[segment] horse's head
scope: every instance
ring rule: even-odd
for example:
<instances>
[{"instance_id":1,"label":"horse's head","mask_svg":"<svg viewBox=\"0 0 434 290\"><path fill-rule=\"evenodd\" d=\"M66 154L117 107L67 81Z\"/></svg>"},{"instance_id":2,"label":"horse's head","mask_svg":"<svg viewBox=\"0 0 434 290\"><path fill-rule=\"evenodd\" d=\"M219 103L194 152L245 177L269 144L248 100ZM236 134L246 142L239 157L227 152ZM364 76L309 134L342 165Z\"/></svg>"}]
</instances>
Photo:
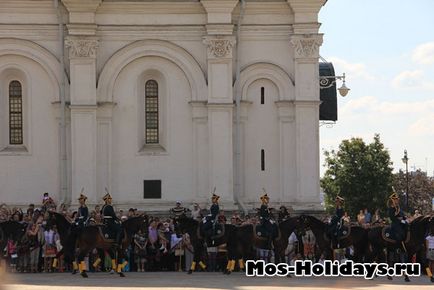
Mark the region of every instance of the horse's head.
<instances>
[{"instance_id":1,"label":"horse's head","mask_svg":"<svg viewBox=\"0 0 434 290\"><path fill-rule=\"evenodd\" d=\"M22 223L15 221L7 221L2 223L1 224L1 233L2 237L1 238L3 241L8 239L9 237L13 240L17 241L21 240L25 233L26 233L27 225L26 223Z\"/></svg>"},{"instance_id":2,"label":"horse's head","mask_svg":"<svg viewBox=\"0 0 434 290\"><path fill-rule=\"evenodd\" d=\"M195 220L186 216L187 215L182 214L182 215L174 219L175 231L178 235L180 234L189 233L191 234L197 227L198 222Z\"/></svg>"},{"instance_id":3,"label":"horse's head","mask_svg":"<svg viewBox=\"0 0 434 290\"><path fill-rule=\"evenodd\" d=\"M149 225L148 215L140 215L135 217L130 218L123 222L123 227L130 233L135 233L139 231L140 230L142 230L142 232L147 232L147 229Z\"/></svg>"}]
</instances>

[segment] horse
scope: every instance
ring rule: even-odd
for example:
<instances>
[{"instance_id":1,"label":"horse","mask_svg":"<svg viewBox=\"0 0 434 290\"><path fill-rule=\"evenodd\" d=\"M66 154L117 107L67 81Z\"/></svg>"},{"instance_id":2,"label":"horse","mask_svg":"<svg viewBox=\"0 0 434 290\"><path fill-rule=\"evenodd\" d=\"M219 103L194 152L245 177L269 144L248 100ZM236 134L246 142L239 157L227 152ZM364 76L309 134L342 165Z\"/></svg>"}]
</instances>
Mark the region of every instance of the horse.
<instances>
[{"instance_id":1,"label":"horse","mask_svg":"<svg viewBox=\"0 0 434 290\"><path fill-rule=\"evenodd\" d=\"M201 259L202 253L205 253L205 242L209 245L216 247L226 244L228 259L226 270L224 272L225 274L229 274L235 269L235 263L237 242L234 238L236 235L236 229L234 225L226 224L221 224L222 228L222 233L212 238L206 237L202 227L202 223L192 218L189 218L184 215L180 215L182 216L175 220L175 224L177 233L187 233L189 234L194 251L192 265L187 273L190 274L195 270L197 263L204 270L206 266Z\"/></svg>"},{"instance_id":2,"label":"horse","mask_svg":"<svg viewBox=\"0 0 434 290\"><path fill-rule=\"evenodd\" d=\"M122 224L123 234L123 238L120 246L115 246L115 241L112 239L106 239L102 236L101 225L93 225L80 228L74 228L73 225L68 222L64 216L58 213L52 212L50 215L50 220L55 223L58 229L61 242L65 249L65 254L71 255L71 247L73 252L77 245L78 249L77 260L81 276L87 278L88 276L85 269L84 258L89 252L95 248L102 250L109 250L114 258L117 253L117 259L112 259L112 269L117 271L120 277L125 277L121 270L126 266L126 262L119 264L115 263L125 257L125 251L131 243L133 235L140 229L147 228L148 221L147 216L134 217L127 220ZM100 261L96 262L94 265Z\"/></svg>"},{"instance_id":3,"label":"horse","mask_svg":"<svg viewBox=\"0 0 434 290\"><path fill-rule=\"evenodd\" d=\"M317 253L316 258L317 260L322 253L326 259L332 259L333 257L334 249L346 248L352 246L354 247L354 261L363 261L368 251L368 231L364 228L359 226L351 225L348 226L348 236L342 237L339 240L338 244L332 243L327 235L329 225L325 223L313 216L305 215L301 215L299 227L303 230L308 227L311 229L315 236L318 247L321 253Z\"/></svg>"},{"instance_id":4,"label":"horse","mask_svg":"<svg viewBox=\"0 0 434 290\"><path fill-rule=\"evenodd\" d=\"M368 235L369 242L372 252L372 259L381 262L386 261L383 250L385 248L387 249L387 262L392 265L397 262L408 262L414 254L420 252L424 247L425 239L425 235L428 229L434 225L434 218L427 216L421 216L409 223L409 231L410 236L407 240L400 244L393 242L383 236L383 231L384 225L370 228ZM409 282L410 280L408 276L404 274L405 281ZM393 279L389 275L388 279Z\"/></svg>"},{"instance_id":5,"label":"horse","mask_svg":"<svg viewBox=\"0 0 434 290\"><path fill-rule=\"evenodd\" d=\"M254 249L259 249L272 250L269 246L268 239L257 235L255 229L255 225L249 224L237 226L237 238L238 242L237 251L239 254L239 258L245 260L254 259L256 255ZM296 228L296 227L299 222L299 217L291 217L286 220L282 222L277 225L278 229L278 235L272 242L274 246L275 259L276 263L284 261L285 254L285 250L288 245L288 239L291 234Z\"/></svg>"}]
</instances>

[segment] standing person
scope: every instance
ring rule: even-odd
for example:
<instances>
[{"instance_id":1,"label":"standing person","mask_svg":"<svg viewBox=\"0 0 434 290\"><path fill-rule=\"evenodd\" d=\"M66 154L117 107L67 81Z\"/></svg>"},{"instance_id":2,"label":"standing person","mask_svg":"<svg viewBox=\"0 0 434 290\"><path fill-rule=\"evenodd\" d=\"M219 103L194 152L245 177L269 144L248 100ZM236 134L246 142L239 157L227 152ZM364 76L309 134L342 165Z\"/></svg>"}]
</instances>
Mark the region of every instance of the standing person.
<instances>
[{"instance_id":1,"label":"standing person","mask_svg":"<svg viewBox=\"0 0 434 290\"><path fill-rule=\"evenodd\" d=\"M10 264L10 271L13 273L15 273L17 269L17 262L18 258L17 249L17 241L12 240L14 239L9 239L7 240L6 251L6 255L8 256Z\"/></svg>"},{"instance_id":2,"label":"standing person","mask_svg":"<svg viewBox=\"0 0 434 290\"><path fill-rule=\"evenodd\" d=\"M77 216L75 221L77 226L80 228L83 228L87 223L89 216L89 212L88 208L86 204L87 196L86 196L82 193L81 193L78 199L80 205L77 212Z\"/></svg>"},{"instance_id":3,"label":"standing person","mask_svg":"<svg viewBox=\"0 0 434 290\"><path fill-rule=\"evenodd\" d=\"M367 208L365 208L364 211L364 215L365 225L368 225L368 227L371 223L371 216L372 218L371 214Z\"/></svg>"},{"instance_id":4,"label":"standing person","mask_svg":"<svg viewBox=\"0 0 434 290\"><path fill-rule=\"evenodd\" d=\"M115 233L115 244L116 248L119 244L120 246L121 232L121 225L119 220L116 215L116 214L112 205L112 198L111 196L108 192L103 198L103 199L105 203L102 208L101 211L103 216L103 220L104 224L108 226L109 229Z\"/></svg>"},{"instance_id":5,"label":"standing person","mask_svg":"<svg viewBox=\"0 0 434 290\"><path fill-rule=\"evenodd\" d=\"M287 208L283 205L281 207L280 205L278 216L278 223L280 223L290 218L290 214Z\"/></svg>"},{"instance_id":6,"label":"standing person","mask_svg":"<svg viewBox=\"0 0 434 290\"><path fill-rule=\"evenodd\" d=\"M176 219L180 217L185 214L188 210L188 209L182 206L180 201L176 201L176 206L170 209L170 212L173 216Z\"/></svg>"},{"instance_id":7,"label":"standing person","mask_svg":"<svg viewBox=\"0 0 434 290\"><path fill-rule=\"evenodd\" d=\"M313 261L315 260L315 250L316 240L315 236L313 232L310 228L308 228L305 233L306 234L302 236L302 240L304 249L303 253L304 257Z\"/></svg>"},{"instance_id":8,"label":"standing person","mask_svg":"<svg viewBox=\"0 0 434 290\"><path fill-rule=\"evenodd\" d=\"M184 249L185 257L185 269L189 269L187 268L192 264L194 255L194 249L192 245L190 237L188 233L185 233L182 238L182 244Z\"/></svg>"},{"instance_id":9,"label":"standing person","mask_svg":"<svg viewBox=\"0 0 434 290\"><path fill-rule=\"evenodd\" d=\"M365 222L365 218L364 211L362 210L360 210L358 215L357 216L357 220L359 224L359 225L364 226Z\"/></svg>"},{"instance_id":10,"label":"standing person","mask_svg":"<svg viewBox=\"0 0 434 290\"><path fill-rule=\"evenodd\" d=\"M426 238L426 246L427 252L426 252L429 265L429 269L431 273L430 281L434 283L434 275L433 277L434 269L434 229L431 228L430 231L429 235Z\"/></svg>"},{"instance_id":11,"label":"standing person","mask_svg":"<svg viewBox=\"0 0 434 290\"><path fill-rule=\"evenodd\" d=\"M134 236L134 254L136 262L138 272L144 272L145 270L146 255L147 255L146 251L147 241L146 236L143 232L141 228Z\"/></svg>"},{"instance_id":12,"label":"standing person","mask_svg":"<svg viewBox=\"0 0 434 290\"><path fill-rule=\"evenodd\" d=\"M423 216L419 213L421 212L417 209L416 208L414 215L413 216L413 220L419 218L417 217Z\"/></svg>"},{"instance_id":13,"label":"standing person","mask_svg":"<svg viewBox=\"0 0 434 290\"><path fill-rule=\"evenodd\" d=\"M377 208L373 216L372 221L373 224L380 223L382 223L383 222L380 214L380 210L378 209Z\"/></svg>"},{"instance_id":14,"label":"standing person","mask_svg":"<svg viewBox=\"0 0 434 290\"><path fill-rule=\"evenodd\" d=\"M342 219L344 223L349 224L350 224L351 220L351 219L347 211L346 210Z\"/></svg>"},{"instance_id":15,"label":"standing person","mask_svg":"<svg viewBox=\"0 0 434 290\"><path fill-rule=\"evenodd\" d=\"M29 228L27 231L27 237L29 241L30 259L30 272L32 273L36 273L38 269L39 257L41 241L42 241L42 236L40 228L40 223L31 223L33 224L29 224Z\"/></svg>"},{"instance_id":16,"label":"standing person","mask_svg":"<svg viewBox=\"0 0 434 290\"><path fill-rule=\"evenodd\" d=\"M54 230L49 226L47 226L44 232L44 239L45 241L43 249L44 265L44 272L51 272L52 262L53 259L56 255L56 253L55 234Z\"/></svg>"},{"instance_id":17,"label":"standing person","mask_svg":"<svg viewBox=\"0 0 434 290\"><path fill-rule=\"evenodd\" d=\"M193 203L193 209L191 211L191 217L196 220L200 221L202 219L201 210L201 209L198 203Z\"/></svg>"}]
</instances>

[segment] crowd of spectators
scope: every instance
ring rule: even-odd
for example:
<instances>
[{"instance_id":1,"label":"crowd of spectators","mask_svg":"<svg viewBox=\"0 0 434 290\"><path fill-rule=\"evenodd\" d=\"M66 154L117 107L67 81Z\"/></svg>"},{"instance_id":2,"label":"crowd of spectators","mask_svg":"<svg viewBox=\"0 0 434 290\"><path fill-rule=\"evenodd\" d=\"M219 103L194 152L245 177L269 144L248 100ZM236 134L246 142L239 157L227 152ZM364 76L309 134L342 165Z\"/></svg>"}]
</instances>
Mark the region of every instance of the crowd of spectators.
<instances>
[{"instance_id":1,"label":"crowd of spectators","mask_svg":"<svg viewBox=\"0 0 434 290\"><path fill-rule=\"evenodd\" d=\"M25 224L27 228L21 241L8 240L2 250L2 263L7 264L10 272L34 273L41 272L59 272L72 271L72 266L64 262L62 258L53 266L53 259L62 248L58 231L55 225L48 223L49 211L55 211L64 215L66 219L72 223L76 220L77 211L64 205L57 206L49 194L45 193L42 199L41 207L31 204L25 209L15 207L11 208L5 204L0 204L0 222L11 220ZM175 207L169 210L167 218L149 216L149 227L135 234L131 245L127 252L128 265L125 271L133 271L188 270L193 258L193 249L188 233L178 236L175 232L173 219L180 214L184 213L199 221L208 214L207 210L200 207L198 203L193 203L190 209L181 206L181 202L177 202ZM111 259L108 252L104 252L103 263L97 266L93 264L101 254L95 248L85 259L88 271L108 271L112 269ZM212 271L221 270L226 266L225 262L226 249L222 247L214 247L208 254L208 270ZM230 223L235 225L258 224L258 217L248 215L241 217L240 213L235 211L227 218L222 209L217 219L222 223ZM89 208L89 225L95 225L102 224L103 220L101 212L101 206L97 205L93 208ZM115 213L121 221L146 213L133 207L127 210L119 209ZM285 207L281 207L278 216L280 222L290 215Z\"/></svg>"}]
</instances>

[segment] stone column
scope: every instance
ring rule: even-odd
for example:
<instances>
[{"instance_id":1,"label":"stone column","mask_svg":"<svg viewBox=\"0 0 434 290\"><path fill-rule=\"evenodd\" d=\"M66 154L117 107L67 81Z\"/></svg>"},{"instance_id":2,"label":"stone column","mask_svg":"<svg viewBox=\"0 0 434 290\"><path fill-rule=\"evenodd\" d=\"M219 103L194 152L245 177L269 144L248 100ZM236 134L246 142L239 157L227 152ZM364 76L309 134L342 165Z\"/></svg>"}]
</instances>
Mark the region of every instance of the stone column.
<instances>
[{"instance_id":1,"label":"stone column","mask_svg":"<svg viewBox=\"0 0 434 290\"><path fill-rule=\"evenodd\" d=\"M211 191L216 186L216 193L222 197L221 202L227 206L233 206L234 175L233 150L233 111L234 107L233 96L233 84L232 53L235 42L235 38L233 35L232 12L239 0L201 0L201 3L204 7L207 13L207 36L203 39L207 49L208 79L208 131L209 153L209 187Z\"/></svg>"},{"instance_id":2,"label":"stone column","mask_svg":"<svg viewBox=\"0 0 434 290\"><path fill-rule=\"evenodd\" d=\"M316 34L303 34L301 35L293 35L291 41L294 48L295 68L295 87L296 91L295 110L297 166L297 186L296 201L301 203L302 207L315 207L319 206L319 194L320 190L319 177L319 101L319 69L318 64L319 48L322 43L322 35Z\"/></svg>"},{"instance_id":3,"label":"stone column","mask_svg":"<svg viewBox=\"0 0 434 290\"><path fill-rule=\"evenodd\" d=\"M290 41L293 48L294 65L295 75L295 114L296 166L297 188L295 198L301 208L305 210L311 209L314 210L320 209L319 191L320 193L319 172L319 106L320 102L319 93L319 49L322 43L322 34L317 33L319 29L318 16L319 11L327 0L287 0L294 14L293 34Z\"/></svg>"},{"instance_id":4,"label":"stone column","mask_svg":"<svg viewBox=\"0 0 434 290\"><path fill-rule=\"evenodd\" d=\"M88 198L88 202L92 204L96 202L96 114L97 107L96 98L96 51L98 44L97 39L80 36L71 36L66 39L65 44L69 49L70 69L70 76L71 80L70 89L71 106L70 104L71 117L72 179L72 201L75 202L75 196L79 194L83 187Z\"/></svg>"},{"instance_id":5,"label":"stone column","mask_svg":"<svg viewBox=\"0 0 434 290\"><path fill-rule=\"evenodd\" d=\"M221 195L223 201L233 201L233 108L232 69L232 48L235 42L233 36L207 36L203 42L207 45L208 55L208 119L209 141L209 182L210 188L216 187L217 193Z\"/></svg>"},{"instance_id":6,"label":"stone column","mask_svg":"<svg viewBox=\"0 0 434 290\"><path fill-rule=\"evenodd\" d=\"M77 197L83 187L88 199L88 203L93 204L101 202L97 198L97 120L96 75L96 62L98 43L96 36L96 32L97 26L95 22L95 17L96 11L101 4L103 0L62 0L69 14L69 23L67 23L68 35L65 41L65 46L69 49L70 71L70 99L71 103L70 107L71 119L71 160L72 172L71 177L72 199L73 204L77 203Z\"/></svg>"}]
</instances>

